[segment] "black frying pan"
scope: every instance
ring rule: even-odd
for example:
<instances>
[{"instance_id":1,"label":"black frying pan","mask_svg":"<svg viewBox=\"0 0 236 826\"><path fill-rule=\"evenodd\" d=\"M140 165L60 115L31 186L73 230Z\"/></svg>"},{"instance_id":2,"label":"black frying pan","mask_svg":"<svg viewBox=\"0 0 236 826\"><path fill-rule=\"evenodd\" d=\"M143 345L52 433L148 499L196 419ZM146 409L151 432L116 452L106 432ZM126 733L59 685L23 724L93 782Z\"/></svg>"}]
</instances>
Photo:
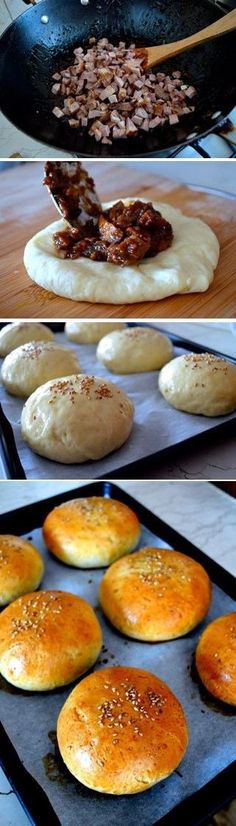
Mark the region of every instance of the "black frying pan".
<instances>
[{"instance_id":1,"label":"black frying pan","mask_svg":"<svg viewBox=\"0 0 236 826\"><path fill-rule=\"evenodd\" d=\"M176 40L194 33L219 18L223 12L223 8L212 0L90 0L88 5L82 5L80 0L44 0L26 11L11 24L0 40L0 103L3 113L20 129L35 139L72 154L86 156L142 156L155 153L167 155L179 145L183 145L193 140L193 134L198 137L212 130L217 122L229 113L236 101L235 86L235 66L236 36L231 34L197 48L165 64L165 68L181 69L187 80L196 86L198 94L195 113L183 117L176 127L165 126L139 136L123 140L117 140L110 146L100 144L81 130L73 130L63 121L58 122L51 113L56 98L51 94L52 74L59 68L65 67L71 62L74 47L87 44L89 36L106 36L115 44L120 39L140 45L149 45ZM227 1L223 4L226 11L234 8L236 3ZM48 23L43 22L46 16Z\"/></svg>"}]
</instances>

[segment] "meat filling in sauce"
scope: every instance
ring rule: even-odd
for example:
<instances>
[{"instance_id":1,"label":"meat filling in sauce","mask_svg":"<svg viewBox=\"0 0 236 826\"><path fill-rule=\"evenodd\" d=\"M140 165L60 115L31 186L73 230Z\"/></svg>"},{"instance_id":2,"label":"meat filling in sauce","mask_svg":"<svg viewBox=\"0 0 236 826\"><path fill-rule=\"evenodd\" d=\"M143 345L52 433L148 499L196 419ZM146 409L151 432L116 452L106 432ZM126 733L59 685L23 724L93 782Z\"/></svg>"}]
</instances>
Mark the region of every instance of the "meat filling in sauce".
<instances>
[{"instance_id":1,"label":"meat filling in sauce","mask_svg":"<svg viewBox=\"0 0 236 826\"><path fill-rule=\"evenodd\" d=\"M155 210L151 202L147 203L137 200L127 206L120 200L107 210L100 212L97 225L91 221L75 228L69 227L65 230L55 233L53 237L56 248L60 257L65 258L76 259L82 256L97 261L106 261L121 266L138 263L141 259L152 257L170 247L173 239L173 232L171 224L162 217L161 213Z\"/></svg>"}]
</instances>

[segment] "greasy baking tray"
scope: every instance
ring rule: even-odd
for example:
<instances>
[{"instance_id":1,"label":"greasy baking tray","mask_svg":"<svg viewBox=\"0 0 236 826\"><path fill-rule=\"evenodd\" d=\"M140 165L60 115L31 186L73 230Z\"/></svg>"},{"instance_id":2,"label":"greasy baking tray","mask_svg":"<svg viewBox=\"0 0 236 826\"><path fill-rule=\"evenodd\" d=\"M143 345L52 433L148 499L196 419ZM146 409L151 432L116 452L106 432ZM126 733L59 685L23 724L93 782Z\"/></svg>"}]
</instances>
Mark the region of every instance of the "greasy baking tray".
<instances>
[{"instance_id":1,"label":"greasy baking tray","mask_svg":"<svg viewBox=\"0 0 236 826\"><path fill-rule=\"evenodd\" d=\"M22 478L35 479L82 479L117 478L144 475L150 465L167 455L187 444L191 445L198 440L202 442L215 438L223 433L228 436L236 430L236 411L226 416L211 418L187 414L176 410L167 403L159 392L157 384L158 371L138 374L116 375L108 372L96 359L96 346L92 345L80 346L68 341L63 333L58 333L55 339L77 350L83 372L105 377L118 384L133 399L135 407L134 425L130 438L121 448L99 461L72 465L67 465L50 461L41 457L32 451L22 440L20 429L20 418L23 401L7 394L1 385L0 390L0 437L6 477L16 479ZM191 351L202 352L204 346L198 346L189 340L168 334L175 346L175 355ZM225 355L214 350L206 348L210 352L220 356ZM232 357L228 359L236 364L236 359Z\"/></svg>"},{"instance_id":2,"label":"greasy baking tray","mask_svg":"<svg viewBox=\"0 0 236 826\"><path fill-rule=\"evenodd\" d=\"M0 749L0 762L34 826L83 826L103 826L107 823L113 826L122 821L128 826L153 826L175 826L180 823L189 826L201 826L235 794L235 776L236 762L231 763L235 756L235 713L232 708L216 702L200 686L194 673L193 656L197 641L204 625L217 616L234 608L235 581L233 577L174 530L114 484L106 481L87 484L78 489L0 516L0 532L12 532L32 538L43 553L46 561L46 573L43 584L45 588L60 588L80 594L92 603L103 627L104 646L95 669L108 665L125 664L140 666L157 674L167 682L183 704L190 728L190 741L187 753L179 767L169 778L142 794L117 797L95 793L74 780L64 767L57 751L55 736L56 721L60 709L73 686L56 691L38 694L16 690L3 680L1 699L3 730ZM175 547L185 552L205 566L213 582L213 595L212 604L206 621L186 637L165 643L153 644L137 642L124 637L113 629L102 615L97 604L98 585L103 574L102 570L78 570L65 566L49 555L43 544L40 526L50 509L61 502L73 497L91 494L112 496L124 502L136 511L143 525L140 545L147 544Z\"/></svg>"}]
</instances>

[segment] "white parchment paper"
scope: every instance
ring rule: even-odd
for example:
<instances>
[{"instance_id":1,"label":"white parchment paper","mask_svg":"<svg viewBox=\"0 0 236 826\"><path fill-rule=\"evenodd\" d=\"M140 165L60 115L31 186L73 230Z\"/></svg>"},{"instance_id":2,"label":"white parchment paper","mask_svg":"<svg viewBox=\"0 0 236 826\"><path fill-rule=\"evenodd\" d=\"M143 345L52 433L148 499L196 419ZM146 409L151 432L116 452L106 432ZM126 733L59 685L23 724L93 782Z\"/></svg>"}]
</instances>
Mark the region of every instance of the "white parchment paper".
<instances>
[{"instance_id":1,"label":"white parchment paper","mask_svg":"<svg viewBox=\"0 0 236 826\"><path fill-rule=\"evenodd\" d=\"M98 606L98 586L103 575L103 570L82 571L70 568L60 563L47 552L42 539L41 529L37 529L29 535L45 558L46 572L42 587L63 589L80 595L89 601L95 609L103 630L104 648L94 668L123 664L147 669L166 681L177 696L182 704L188 720L190 738L188 750L178 769L167 779L145 792L136 795L116 797L93 792L76 781L63 767L62 761L56 756L52 741L59 711L73 687L42 694L30 694L12 689L13 693L7 692L2 680L1 703L1 715L3 724L25 766L45 790L60 820L61 826L116 826L121 823L127 826L150 826L171 810L185 798L202 787L235 759L236 727L236 715L230 708L226 717L217 703L204 700L199 685L192 679L191 672L193 656L200 633L210 621L221 614L235 610L234 602L218 586L213 586L212 604L207 619L195 631L183 638L165 643L154 644L137 642L124 637L108 624ZM143 527L140 546L148 545L166 547L166 545L148 530ZM49 760L51 769L49 778L48 771Z\"/></svg>"},{"instance_id":2,"label":"white parchment paper","mask_svg":"<svg viewBox=\"0 0 236 826\"><path fill-rule=\"evenodd\" d=\"M105 377L117 384L129 395L135 406L134 426L130 438L121 448L99 461L73 465L66 465L45 459L33 452L21 438L20 417L24 401L8 394L1 385L0 390L0 399L4 412L12 425L20 459L28 479L82 479L105 478L107 474L114 473L122 467L127 467L126 476L130 464L162 450L179 444L188 438L209 431L218 424L236 417L236 412L226 416L210 418L183 413L174 409L163 399L158 389L158 372L154 372L125 375L116 375L109 372L96 360L96 346L91 345L79 346L68 341L63 333L56 335L56 340L76 350L80 359L82 371L92 375ZM186 351L179 348L175 348L175 354L179 355Z\"/></svg>"}]
</instances>

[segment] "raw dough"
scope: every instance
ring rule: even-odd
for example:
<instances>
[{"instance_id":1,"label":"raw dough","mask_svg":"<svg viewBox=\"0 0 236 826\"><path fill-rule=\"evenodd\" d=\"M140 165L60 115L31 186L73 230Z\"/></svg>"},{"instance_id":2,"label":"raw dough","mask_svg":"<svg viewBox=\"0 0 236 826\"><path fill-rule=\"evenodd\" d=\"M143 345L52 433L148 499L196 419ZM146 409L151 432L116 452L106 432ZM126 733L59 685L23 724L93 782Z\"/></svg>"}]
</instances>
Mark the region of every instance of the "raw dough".
<instances>
[{"instance_id":1,"label":"raw dough","mask_svg":"<svg viewBox=\"0 0 236 826\"><path fill-rule=\"evenodd\" d=\"M9 393L16 396L23 397L28 397L41 385L50 380L70 374L76 374L81 372L79 360L76 353L71 349L57 343L54 344L45 342L29 342L26 344L17 348L6 357L1 368L1 374L2 382Z\"/></svg>"},{"instance_id":2,"label":"raw dough","mask_svg":"<svg viewBox=\"0 0 236 826\"><path fill-rule=\"evenodd\" d=\"M166 400L175 408L193 414L201 414L207 416L218 416L228 414L236 409L236 366L224 359L207 353L201 354L190 354L181 356L171 361L162 368L159 378L159 389Z\"/></svg>"},{"instance_id":3,"label":"raw dough","mask_svg":"<svg viewBox=\"0 0 236 826\"><path fill-rule=\"evenodd\" d=\"M65 333L68 338L78 344L96 344L107 334L114 330L121 330L125 328L127 324L120 322L112 322L74 321L74 320L65 322Z\"/></svg>"},{"instance_id":4,"label":"raw dough","mask_svg":"<svg viewBox=\"0 0 236 826\"><path fill-rule=\"evenodd\" d=\"M3 327L0 332L0 356L4 357L17 347L30 341L51 341L54 339L54 335L50 328L40 322L36 322L12 322Z\"/></svg>"},{"instance_id":5,"label":"raw dough","mask_svg":"<svg viewBox=\"0 0 236 826\"><path fill-rule=\"evenodd\" d=\"M56 221L35 235L26 245L24 256L25 267L31 279L46 289L59 295L79 301L100 302L111 304L129 303L161 299L177 293L200 292L207 290L214 277L214 273L219 257L219 242L210 227L199 219L185 216L177 209L162 203L154 203L154 208L160 211L165 219L171 223L174 231L174 239L170 248L154 257L145 259L137 265L119 267L107 262L94 261L82 257L76 260L59 258L54 246L53 234L67 226L63 220ZM111 207L114 202L103 204L104 209ZM124 199L125 204L131 203L133 199Z\"/></svg>"},{"instance_id":6,"label":"raw dough","mask_svg":"<svg viewBox=\"0 0 236 826\"><path fill-rule=\"evenodd\" d=\"M144 325L133 327L119 331L115 331L104 336L100 341L97 348L97 358L107 369L114 373L127 374L158 370L169 361L173 358L174 354L172 345L168 337L160 333L156 329Z\"/></svg>"},{"instance_id":7,"label":"raw dough","mask_svg":"<svg viewBox=\"0 0 236 826\"><path fill-rule=\"evenodd\" d=\"M73 375L50 381L40 387L32 394L24 405L21 418L22 434L23 438L34 451L47 458L67 464L100 459L114 450L118 449L128 438L132 429L134 408L132 402L124 392L111 382L98 377Z\"/></svg>"}]
</instances>

